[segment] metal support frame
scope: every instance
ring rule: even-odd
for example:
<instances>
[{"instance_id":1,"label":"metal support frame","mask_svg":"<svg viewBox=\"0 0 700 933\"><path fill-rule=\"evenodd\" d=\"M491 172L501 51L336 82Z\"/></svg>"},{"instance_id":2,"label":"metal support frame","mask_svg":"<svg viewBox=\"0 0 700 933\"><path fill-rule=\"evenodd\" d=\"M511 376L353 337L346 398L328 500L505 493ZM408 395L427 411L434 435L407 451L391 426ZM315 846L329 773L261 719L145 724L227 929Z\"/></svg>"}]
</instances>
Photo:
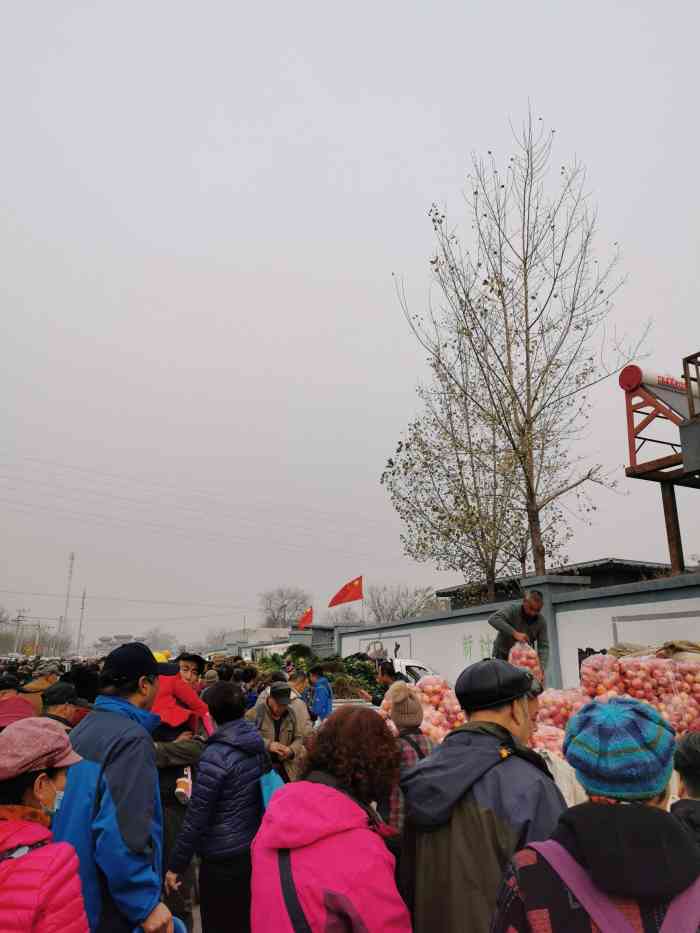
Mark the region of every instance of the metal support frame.
<instances>
[{"instance_id":1,"label":"metal support frame","mask_svg":"<svg viewBox=\"0 0 700 933\"><path fill-rule=\"evenodd\" d=\"M692 388L700 389L700 352L687 356L683 361L683 365L684 379L686 384L689 407L689 415L690 419L700 416L700 412L696 411L696 398Z\"/></svg>"},{"instance_id":2,"label":"metal support frame","mask_svg":"<svg viewBox=\"0 0 700 933\"><path fill-rule=\"evenodd\" d=\"M629 459L630 469L635 470L639 469L638 455L645 443L654 443L672 447L675 453L662 460L672 461L668 466L683 462L680 452L680 445L665 441L643 436L642 432L656 420L668 421L678 426L683 422L683 418L662 401L640 386L639 388L625 392L628 434ZM643 415L642 420L635 423L636 416Z\"/></svg>"},{"instance_id":3,"label":"metal support frame","mask_svg":"<svg viewBox=\"0 0 700 933\"><path fill-rule=\"evenodd\" d=\"M625 470L627 477L660 483L665 523L672 573L681 575L685 570L685 566L675 489L676 484L700 490L700 472L685 469L681 444L646 436L642 433L657 420L669 422L679 428L700 418L698 391L700 387L700 352L683 359L683 374L688 402L689 422L645 385L621 378L620 383L625 390L629 456L629 465ZM646 443L653 443L672 448L673 453L643 462L639 461L639 453ZM633 370L632 377L634 381L636 371L641 381L642 371L637 367L629 367Z\"/></svg>"}]
</instances>

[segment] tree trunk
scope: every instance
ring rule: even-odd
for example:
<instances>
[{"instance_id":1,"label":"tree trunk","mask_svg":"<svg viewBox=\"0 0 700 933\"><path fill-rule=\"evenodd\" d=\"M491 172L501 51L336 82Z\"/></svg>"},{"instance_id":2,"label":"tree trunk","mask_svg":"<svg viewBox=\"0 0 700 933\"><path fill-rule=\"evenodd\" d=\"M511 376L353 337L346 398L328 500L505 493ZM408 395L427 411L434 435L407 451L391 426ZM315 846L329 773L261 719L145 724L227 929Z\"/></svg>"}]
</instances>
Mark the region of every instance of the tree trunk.
<instances>
[{"instance_id":1,"label":"tree trunk","mask_svg":"<svg viewBox=\"0 0 700 933\"><path fill-rule=\"evenodd\" d=\"M528 502L527 511L535 574L539 576L546 574L545 559L545 549L543 539L539 512L534 505Z\"/></svg>"},{"instance_id":2,"label":"tree trunk","mask_svg":"<svg viewBox=\"0 0 700 933\"><path fill-rule=\"evenodd\" d=\"M493 571L489 570L486 575L487 593L487 601L491 602L495 601L495 574Z\"/></svg>"}]
</instances>

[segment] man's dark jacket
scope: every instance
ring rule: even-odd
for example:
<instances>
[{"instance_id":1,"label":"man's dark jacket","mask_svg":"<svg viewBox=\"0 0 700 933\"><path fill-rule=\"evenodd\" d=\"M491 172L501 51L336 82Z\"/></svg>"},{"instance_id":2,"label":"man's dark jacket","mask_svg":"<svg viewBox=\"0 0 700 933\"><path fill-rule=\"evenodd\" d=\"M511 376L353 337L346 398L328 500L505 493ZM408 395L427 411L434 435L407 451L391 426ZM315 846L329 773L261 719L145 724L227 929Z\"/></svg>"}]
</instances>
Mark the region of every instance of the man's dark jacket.
<instances>
[{"instance_id":1,"label":"man's dark jacket","mask_svg":"<svg viewBox=\"0 0 700 933\"><path fill-rule=\"evenodd\" d=\"M225 861L247 850L259 827L262 815L262 800L259 780L265 769L265 749L263 741L256 728L250 722L240 719L220 726L207 741L199 762L197 774L184 822L169 868L179 874L187 867L195 853L208 860Z\"/></svg>"},{"instance_id":2,"label":"man's dark jacket","mask_svg":"<svg viewBox=\"0 0 700 933\"><path fill-rule=\"evenodd\" d=\"M422 761L400 780L406 806L406 829L401 862L402 888L413 911L414 933L463 933L488 933L504 869L515 852L529 842L548 839L567 805L539 755L517 743L508 731L493 723L476 722L452 731L430 757Z\"/></svg>"}]
</instances>

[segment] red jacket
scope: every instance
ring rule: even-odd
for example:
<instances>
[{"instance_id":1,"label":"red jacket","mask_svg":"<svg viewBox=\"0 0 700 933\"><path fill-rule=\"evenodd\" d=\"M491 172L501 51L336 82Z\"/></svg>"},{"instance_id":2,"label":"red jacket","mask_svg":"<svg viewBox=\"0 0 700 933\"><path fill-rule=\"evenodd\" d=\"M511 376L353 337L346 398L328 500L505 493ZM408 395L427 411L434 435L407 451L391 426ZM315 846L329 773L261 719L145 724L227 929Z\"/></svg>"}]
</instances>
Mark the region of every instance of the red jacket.
<instances>
[{"instance_id":1,"label":"red jacket","mask_svg":"<svg viewBox=\"0 0 700 933\"><path fill-rule=\"evenodd\" d=\"M0 860L0 930L4 933L90 933L84 908L77 859L74 848L66 843L54 843L50 831L45 824L46 819L40 811L21 806L0 806L0 856L21 846L41 845L19 857Z\"/></svg>"},{"instance_id":2,"label":"red jacket","mask_svg":"<svg viewBox=\"0 0 700 933\"><path fill-rule=\"evenodd\" d=\"M200 699L192 688L178 674L171 676L160 676L158 693L151 711L160 717L163 723L173 727L182 725L192 715L191 729L196 730L198 716L203 719L208 716L209 710L206 704Z\"/></svg>"}]
</instances>

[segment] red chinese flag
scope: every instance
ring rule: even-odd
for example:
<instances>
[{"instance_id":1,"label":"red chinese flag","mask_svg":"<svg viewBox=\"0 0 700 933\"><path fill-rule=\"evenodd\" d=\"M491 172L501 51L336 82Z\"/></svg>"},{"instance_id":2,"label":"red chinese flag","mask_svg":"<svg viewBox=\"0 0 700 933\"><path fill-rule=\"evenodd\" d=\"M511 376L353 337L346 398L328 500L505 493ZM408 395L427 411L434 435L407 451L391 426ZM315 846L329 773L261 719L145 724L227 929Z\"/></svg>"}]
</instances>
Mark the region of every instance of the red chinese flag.
<instances>
[{"instance_id":1,"label":"red chinese flag","mask_svg":"<svg viewBox=\"0 0 700 933\"><path fill-rule=\"evenodd\" d=\"M338 605L363 599L363 577L360 576L345 584L329 602L329 609Z\"/></svg>"},{"instance_id":2,"label":"red chinese flag","mask_svg":"<svg viewBox=\"0 0 700 933\"><path fill-rule=\"evenodd\" d=\"M313 608L309 607L302 615L299 620L298 625L298 629L301 630L312 625L313 619Z\"/></svg>"}]
</instances>

